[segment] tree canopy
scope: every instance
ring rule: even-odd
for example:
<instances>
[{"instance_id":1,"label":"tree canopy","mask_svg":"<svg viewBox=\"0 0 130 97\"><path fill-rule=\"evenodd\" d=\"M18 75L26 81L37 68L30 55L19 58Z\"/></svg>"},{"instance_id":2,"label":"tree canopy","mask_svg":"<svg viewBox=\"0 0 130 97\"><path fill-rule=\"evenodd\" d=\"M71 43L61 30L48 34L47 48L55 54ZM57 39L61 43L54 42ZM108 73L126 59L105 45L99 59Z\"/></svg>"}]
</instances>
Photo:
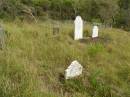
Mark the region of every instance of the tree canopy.
<instances>
[{"instance_id":1,"label":"tree canopy","mask_svg":"<svg viewBox=\"0 0 130 97\"><path fill-rule=\"evenodd\" d=\"M82 16L84 20L92 22L97 22L97 21L102 23L109 24L114 25L112 26L127 28L130 26L130 17L129 19L130 13L130 1L128 0L1 0L0 3L0 18L7 18L11 19L28 17L30 16L34 16L40 18L50 18L54 19L63 20L74 19L76 15L78 15Z\"/></svg>"}]
</instances>

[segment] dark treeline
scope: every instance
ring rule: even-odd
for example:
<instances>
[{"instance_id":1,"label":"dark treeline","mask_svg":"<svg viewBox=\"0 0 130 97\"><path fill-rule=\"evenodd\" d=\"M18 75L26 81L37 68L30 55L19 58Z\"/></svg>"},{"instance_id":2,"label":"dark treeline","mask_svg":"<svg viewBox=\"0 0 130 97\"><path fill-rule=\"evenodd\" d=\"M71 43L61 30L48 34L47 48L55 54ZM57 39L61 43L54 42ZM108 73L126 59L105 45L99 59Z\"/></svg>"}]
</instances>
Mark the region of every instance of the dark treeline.
<instances>
[{"instance_id":1,"label":"dark treeline","mask_svg":"<svg viewBox=\"0 0 130 97\"><path fill-rule=\"evenodd\" d=\"M74 19L76 15L78 15L82 16L84 20L92 22L98 22L111 25L113 26L120 27L127 29L130 27L130 0L0 0L0 18L13 19L17 18L24 19L26 16L26 18L35 17L42 19L50 18L54 19L63 20L70 19Z\"/></svg>"}]
</instances>

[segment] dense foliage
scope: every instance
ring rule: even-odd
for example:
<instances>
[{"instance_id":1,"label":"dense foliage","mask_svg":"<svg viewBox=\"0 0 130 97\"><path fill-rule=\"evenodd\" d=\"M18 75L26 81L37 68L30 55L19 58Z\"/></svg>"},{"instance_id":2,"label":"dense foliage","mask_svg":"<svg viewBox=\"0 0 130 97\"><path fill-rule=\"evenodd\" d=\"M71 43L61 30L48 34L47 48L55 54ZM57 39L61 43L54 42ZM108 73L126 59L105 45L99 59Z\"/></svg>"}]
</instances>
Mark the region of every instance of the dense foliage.
<instances>
[{"instance_id":1,"label":"dense foliage","mask_svg":"<svg viewBox=\"0 0 130 97\"><path fill-rule=\"evenodd\" d=\"M81 15L85 21L86 20L92 22L99 22L115 26L120 27L126 28L130 27L130 17L129 19L130 11L130 0L0 0L0 18L6 18L10 19L20 18L21 20L25 18L29 18L29 19L33 17L34 19L34 16L43 19L49 18L56 19L74 19L76 15Z\"/></svg>"}]
</instances>

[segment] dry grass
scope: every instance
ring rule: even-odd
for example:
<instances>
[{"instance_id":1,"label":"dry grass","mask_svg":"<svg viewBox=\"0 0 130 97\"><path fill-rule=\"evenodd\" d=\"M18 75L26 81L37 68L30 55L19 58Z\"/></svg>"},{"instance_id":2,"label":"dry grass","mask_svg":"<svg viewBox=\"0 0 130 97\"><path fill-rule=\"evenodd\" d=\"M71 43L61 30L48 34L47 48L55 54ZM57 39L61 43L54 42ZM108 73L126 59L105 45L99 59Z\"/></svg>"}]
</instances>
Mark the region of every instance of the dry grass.
<instances>
[{"instance_id":1,"label":"dry grass","mask_svg":"<svg viewBox=\"0 0 130 97\"><path fill-rule=\"evenodd\" d=\"M53 36L52 32L53 25L52 21L41 21L37 23L28 23L26 22L22 23L18 21L12 22L3 22L3 27L7 30L6 47L3 51L0 51L0 97L130 97L130 45L130 33L119 29L100 29L100 37L98 41L94 41L89 38L83 42L73 40L73 23L68 21L63 22L59 22L60 26L60 34L56 37ZM73 60L77 60L84 66L84 71L83 75L78 78L69 81L65 81L63 75L66 68ZM87 37L91 35L91 25L85 25L85 31L84 37Z\"/></svg>"}]
</instances>

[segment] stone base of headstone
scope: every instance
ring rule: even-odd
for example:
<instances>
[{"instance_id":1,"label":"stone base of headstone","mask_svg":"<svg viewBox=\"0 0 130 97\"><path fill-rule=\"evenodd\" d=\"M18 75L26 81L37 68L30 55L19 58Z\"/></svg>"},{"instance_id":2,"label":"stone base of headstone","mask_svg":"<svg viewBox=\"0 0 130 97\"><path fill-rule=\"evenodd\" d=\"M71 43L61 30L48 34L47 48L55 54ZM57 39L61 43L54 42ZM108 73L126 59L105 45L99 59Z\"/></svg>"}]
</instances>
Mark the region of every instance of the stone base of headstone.
<instances>
[{"instance_id":1,"label":"stone base of headstone","mask_svg":"<svg viewBox=\"0 0 130 97\"><path fill-rule=\"evenodd\" d=\"M101 42L102 40L102 38L100 37L94 37L96 38L91 38L91 41L94 42Z\"/></svg>"},{"instance_id":2,"label":"stone base of headstone","mask_svg":"<svg viewBox=\"0 0 130 97\"><path fill-rule=\"evenodd\" d=\"M87 43L88 41L88 39L89 41L91 37L88 37L78 40L82 43Z\"/></svg>"},{"instance_id":3,"label":"stone base of headstone","mask_svg":"<svg viewBox=\"0 0 130 97\"><path fill-rule=\"evenodd\" d=\"M99 38L100 37L96 37L91 39L94 41L97 41Z\"/></svg>"},{"instance_id":4,"label":"stone base of headstone","mask_svg":"<svg viewBox=\"0 0 130 97\"><path fill-rule=\"evenodd\" d=\"M99 37L95 38L93 38L90 36L91 37L87 37L79 40L80 42L84 44L95 43L100 41L100 38Z\"/></svg>"},{"instance_id":5,"label":"stone base of headstone","mask_svg":"<svg viewBox=\"0 0 130 97\"><path fill-rule=\"evenodd\" d=\"M95 43L104 43L102 44L106 43L105 44L111 41L110 39L102 38L104 37L99 37L93 38L90 36L91 37L86 37L77 41L81 42L80 43L84 44L88 45L86 44Z\"/></svg>"},{"instance_id":6,"label":"stone base of headstone","mask_svg":"<svg viewBox=\"0 0 130 97\"><path fill-rule=\"evenodd\" d=\"M95 38L91 38L91 42L95 43L99 42L97 43L106 43L105 39L101 37L97 37Z\"/></svg>"}]
</instances>

